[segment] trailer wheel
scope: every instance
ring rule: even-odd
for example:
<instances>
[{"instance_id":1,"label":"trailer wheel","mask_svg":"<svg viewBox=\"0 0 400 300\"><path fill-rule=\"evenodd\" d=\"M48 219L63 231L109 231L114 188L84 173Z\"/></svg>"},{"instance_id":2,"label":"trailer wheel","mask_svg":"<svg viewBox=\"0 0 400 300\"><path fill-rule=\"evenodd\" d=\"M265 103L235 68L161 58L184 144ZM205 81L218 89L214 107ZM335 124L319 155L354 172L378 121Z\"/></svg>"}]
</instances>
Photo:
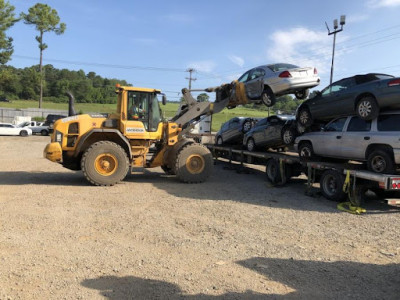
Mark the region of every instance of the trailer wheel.
<instances>
[{"instance_id":1,"label":"trailer wheel","mask_svg":"<svg viewBox=\"0 0 400 300\"><path fill-rule=\"evenodd\" d=\"M331 170L325 170L322 174L320 180L320 186L321 192L325 198L329 200L336 201L338 202L346 198L346 193L343 192L343 186L345 178L345 176L341 174L337 171Z\"/></svg>"},{"instance_id":2,"label":"trailer wheel","mask_svg":"<svg viewBox=\"0 0 400 300\"><path fill-rule=\"evenodd\" d=\"M100 141L95 143L85 151L82 157L81 164L81 168L87 180L92 184L98 186L111 186L121 181L126 177L129 167L128 157L124 149L116 143L108 141Z\"/></svg>"},{"instance_id":3,"label":"trailer wheel","mask_svg":"<svg viewBox=\"0 0 400 300\"><path fill-rule=\"evenodd\" d=\"M205 181L211 174L213 167L213 160L211 152L203 145L193 143L185 146L179 151L176 158L175 169L176 175L179 180L185 183L200 183Z\"/></svg>"}]
</instances>

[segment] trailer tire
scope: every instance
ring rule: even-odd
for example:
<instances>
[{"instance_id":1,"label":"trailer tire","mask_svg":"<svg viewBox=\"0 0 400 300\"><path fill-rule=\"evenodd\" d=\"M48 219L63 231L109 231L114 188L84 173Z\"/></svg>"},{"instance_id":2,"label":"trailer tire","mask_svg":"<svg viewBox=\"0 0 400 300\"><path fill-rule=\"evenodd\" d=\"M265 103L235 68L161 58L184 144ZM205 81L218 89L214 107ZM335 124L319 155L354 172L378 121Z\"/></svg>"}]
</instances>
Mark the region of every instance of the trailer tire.
<instances>
[{"instance_id":1,"label":"trailer tire","mask_svg":"<svg viewBox=\"0 0 400 300\"><path fill-rule=\"evenodd\" d=\"M100 141L95 143L86 150L81 159L81 168L86 179L92 184L98 186L111 186L121 181L126 177L129 167L129 162L127 154L121 146L113 142L107 141Z\"/></svg>"},{"instance_id":2,"label":"trailer tire","mask_svg":"<svg viewBox=\"0 0 400 300\"><path fill-rule=\"evenodd\" d=\"M267 180L273 184L277 184L279 183L284 184L291 178L292 174L292 169L291 165L287 164L284 165L285 177L283 181L282 179L280 167L280 164L278 160L271 158L267 160L266 167L266 174Z\"/></svg>"},{"instance_id":3,"label":"trailer tire","mask_svg":"<svg viewBox=\"0 0 400 300\"><path fill-rule=\"evenodd\" d=\"M334 170L325 170L322 174L320 180L320 187L322 195L329 200L340 202L346 198L346 193L343 192L343 185L345 180L345 176Z\"/></svg>"},{"instance_id":4,"label":"trailer tire","mask_svg":"<svg viewBox=\"0 0 400 300\"><path fill-rule=\"evenodd\" d=\"M213 158L211 152L205 146L196 143L192 143L184 146L177 154L176 158L175 169L176 175L179 180L185 183L199 183L203 182L211 175L213 167Z\"/></svg>"}]
</instances>

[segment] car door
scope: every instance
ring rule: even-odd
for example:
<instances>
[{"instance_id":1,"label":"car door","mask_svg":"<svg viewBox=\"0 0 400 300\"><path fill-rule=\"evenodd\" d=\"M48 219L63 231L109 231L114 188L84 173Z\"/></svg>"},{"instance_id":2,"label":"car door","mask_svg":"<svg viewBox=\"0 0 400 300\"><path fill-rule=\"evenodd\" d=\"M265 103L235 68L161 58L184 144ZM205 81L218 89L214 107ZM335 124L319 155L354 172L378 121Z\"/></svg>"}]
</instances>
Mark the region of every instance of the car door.
<instances>
[{"instance_id":1,"label":"car door","mask_svg":"<svg viewBox=\"0 0 400 300\"><path fill-rule=\"evenodd\" d=\"M345 158L352 159L365 159L365 152L368 146L371 142L371 136L370 134L372 121L363 120L356 116L352 116L354 117L350 117L350 120L343 133L341 140L341 151L340 155Z\"/></svg>"},{"instance_id":2,"label":"car door","mask_svg":"<svg viewBox=\"0 0 400 300\"><path fill-rule=\"evenodd\" d=\"M333 157L341 157L340 152L341 154L341 141L344 127L348 120L347 116L333 120L324 127L323 131L314 135L312 139L312 144L314 151L317 155Z\"/></svg>"},{"instance_id":3,"label":"car door","mask_svg":"<svg viewBox=\"0 0 400 300\"><path fill-rule=\"evenodd\" d=\"M231 142L234 138L235 133L236 129L237 128L239 123L239 119L237 118L235 118L229 121L228 129L223 133L222 137L224 142Z\"/></svg>"},{"instance_id":4,"label":"car door","mask_svg":"<svg viewBox=\"0 0 400 300\"><path fill-rule=\"evenodd\" d=\"M325 88L320 94L313 98L309 99L309 105L310 111L313 117L317 119L320 118L334 117L342 115L353 111L354 110L351 98L353 88L355 85L355 80L352 76L352 78L347 78L340 80Z\"/></svg>"},{"instance_id":5,"label":"car door","mask_svg":"<svg viewBox=\"0 0 400 300\"><path fill-rule=\"evenodd\" d=\"M268 121L267 119L263 119L258 122L256 126L252 131L252 136L254 140L256 145L261 146L264 140L264 138L265 133L264 132L265 130L268 126Z\"/></svg>"},{"instance_id":6,"label":"car door","mask_svg":"<svg viewBox=\"0 0 400 300\"><path fill-rule=\"evenodd\" d=\"M263 142L261 142L265 145L271 146L271 147L277 144L281 139L282 120L275 116L271 116L268 121L268 125L265 129L264 131Z\"/></svg>"},{"instance_id":7,"label":"car door","mask_svg":"<svg viewBox=\"0 0 400 300\"><path fill-rule=\"evenodd\" d=\"M265 72L262 68L256 68L251 71L251 72L248 79L245 84L246 93L249 98L255 99L260 97L263 90L263 79Z\"/></svg>"}]
</instances>

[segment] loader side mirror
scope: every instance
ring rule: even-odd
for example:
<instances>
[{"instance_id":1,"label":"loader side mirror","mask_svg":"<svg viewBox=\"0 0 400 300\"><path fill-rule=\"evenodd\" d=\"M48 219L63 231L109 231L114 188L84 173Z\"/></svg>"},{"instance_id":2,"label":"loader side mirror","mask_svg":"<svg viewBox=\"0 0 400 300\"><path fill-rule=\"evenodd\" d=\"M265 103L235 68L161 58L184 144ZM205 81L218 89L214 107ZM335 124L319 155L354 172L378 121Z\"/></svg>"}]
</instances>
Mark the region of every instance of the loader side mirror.
<instances>
[{"instance_id":1,"label":"loader side mirror","mask_svg":"<svg viewBox=\"0 0 400 300\"><path fill-rule=\"evenodd\" d=\"M165 105L166 105L167 101L167 98L165 94L163 94L162 97L162 104Z\"/></svg>"}]
</instances>

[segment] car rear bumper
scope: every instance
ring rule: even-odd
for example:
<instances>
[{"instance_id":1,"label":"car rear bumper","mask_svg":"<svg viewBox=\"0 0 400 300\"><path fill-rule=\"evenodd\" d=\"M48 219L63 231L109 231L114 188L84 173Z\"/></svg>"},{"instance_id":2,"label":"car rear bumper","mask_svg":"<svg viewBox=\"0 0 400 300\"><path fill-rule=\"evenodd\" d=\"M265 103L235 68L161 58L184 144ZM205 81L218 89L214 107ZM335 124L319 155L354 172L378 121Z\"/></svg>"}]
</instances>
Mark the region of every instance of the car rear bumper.
<instances>
[{"instance_id":1,"label":"car rear bumper","mask_svg":"<svg viewBox=\"0 0 400 300\"><path fill-rule=\"evenodd\" d=\"M310 77L304 78L299 77L301 78L296 77L298 78L289 78L282 80L278 83L271 85L271 89L273 90L274 94L282 94L289 93L304 89L311 88L318 86L320 82L320 78L318 77L308 78Z\"/></svg>"},{"instance_id":2,"label":"car rear bumper","mask_svg":"<svg viewBox=\"0 0 400 300\"><path fill-rule=\"evenodd\" d=\"M400 165L400 150L399 148L395 148L393 149L394 157L395 164Z\"/></svg>"},{"instance_id":3,"label":"car rear bumper","mask_svg":"<svg viewBox=\"0 0 400 300\"><path fill-rule=\"evenodd\" d=\"M46 146L43 153L44 158L45 158L53 162L61 162L62 160L62 151L61 146L58 142L54 142L46 145Z\"/></svg>"}]
</instances>

